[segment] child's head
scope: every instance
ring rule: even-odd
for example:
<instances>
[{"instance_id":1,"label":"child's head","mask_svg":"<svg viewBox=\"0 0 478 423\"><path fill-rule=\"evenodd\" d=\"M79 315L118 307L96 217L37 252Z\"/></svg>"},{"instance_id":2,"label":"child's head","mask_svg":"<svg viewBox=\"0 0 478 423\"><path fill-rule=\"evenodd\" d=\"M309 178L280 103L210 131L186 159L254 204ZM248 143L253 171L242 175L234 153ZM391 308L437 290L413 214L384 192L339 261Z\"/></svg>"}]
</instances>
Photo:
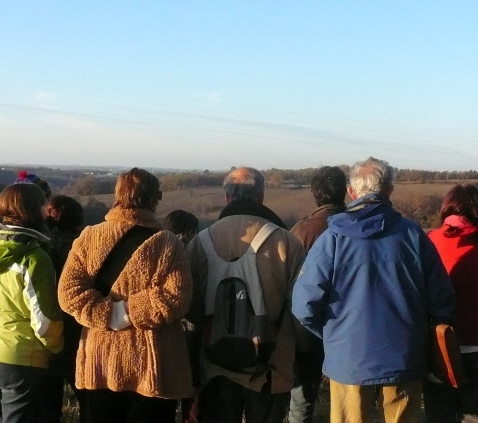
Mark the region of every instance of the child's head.
<instances>
[{"instance_id":1,"label":"child's head","mask_svg":"<svg viewBox=\"0 0 478 423\"><path fill-rule=\"evenodd\" d=\"M183 210L174 210L165 217L164 221L165 229L166 229L172 232L176 235L187 245L192 238L198 233L199 228L198 219L192 214Z\"/></svg>"}]
</instances>

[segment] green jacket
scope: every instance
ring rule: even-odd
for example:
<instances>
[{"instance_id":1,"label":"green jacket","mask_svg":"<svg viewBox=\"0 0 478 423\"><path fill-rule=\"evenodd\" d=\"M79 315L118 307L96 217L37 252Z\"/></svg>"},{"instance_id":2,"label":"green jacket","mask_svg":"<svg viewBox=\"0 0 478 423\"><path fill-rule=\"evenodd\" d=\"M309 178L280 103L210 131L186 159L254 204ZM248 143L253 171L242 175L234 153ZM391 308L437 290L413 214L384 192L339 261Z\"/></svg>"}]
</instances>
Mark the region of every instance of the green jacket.
<instances>
[{"instance_id":1,"label":"green jacket","mask_svg":"<svg viewBox=\"0 0 478 423\"><path fill-rule=\"evenodd\" d=\"M50 355L61 351L63 347L63 324L61 311L58 304L54 266L49 256L40 245L41 242L48 242L48 238L36 231L30 229L0 224L0 362L10 364L47 368Z\"/></svg>"}]
</instances>

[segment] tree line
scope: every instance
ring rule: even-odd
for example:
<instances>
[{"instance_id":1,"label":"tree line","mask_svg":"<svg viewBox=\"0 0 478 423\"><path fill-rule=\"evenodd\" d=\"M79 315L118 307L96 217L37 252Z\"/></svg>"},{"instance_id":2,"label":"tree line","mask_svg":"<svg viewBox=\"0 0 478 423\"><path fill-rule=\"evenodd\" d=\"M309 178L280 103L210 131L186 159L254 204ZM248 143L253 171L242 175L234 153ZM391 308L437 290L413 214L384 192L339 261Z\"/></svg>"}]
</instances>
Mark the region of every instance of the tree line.
<instances>
[{"instance_id":1,"label":"tree line","mask_svg":"<svg viewBox=\"0 0 478 423\"><path fill-rule=\"evenodd\" d=\"M34 173L48 182L54 193L69 195L77 195L86 196L102 194L110 194L114 192L114 188L119 171L112 172L93 170L72 170L54 169L46 167L28 168L28 173ZM229 171L191 171L164 173L155 173L161 181L162 191L171 191L194 188L207 187L218 187L222 186L224 178ZM474 170L462 171L433 171L413 169L396 169L396 183L432 183L436 181L449 181L478 179L478 171ZM268 187L273 188L309 186L318 168L291 169L271 168L263 171ZM23 168L3 167L0 170L0 189L16 180L18 172ZM349 170L349 165L338 166L347 174Z\"/></svg>"}]
</instances>

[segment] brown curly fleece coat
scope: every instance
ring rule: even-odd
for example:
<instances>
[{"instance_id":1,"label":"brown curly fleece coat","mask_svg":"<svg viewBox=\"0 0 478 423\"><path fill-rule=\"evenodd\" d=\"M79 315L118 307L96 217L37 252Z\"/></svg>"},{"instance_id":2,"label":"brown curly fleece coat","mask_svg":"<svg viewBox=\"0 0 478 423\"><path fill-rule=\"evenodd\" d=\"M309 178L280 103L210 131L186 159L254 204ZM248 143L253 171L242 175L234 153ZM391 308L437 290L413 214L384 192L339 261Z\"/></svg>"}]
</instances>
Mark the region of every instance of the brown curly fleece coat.
<instances>
[{"instance_id":1,"label":"brown curly fleece coat","mask_svg":"<svg viewBox=\"0 0 478 423\"><path fill-rule=\"evenodd\" d=\"M186 253L181 241L170 232L161 230L143 243L135 252L113 285L110 294L105 297L94 289L95 277L109 253L126 232L136 225L152 228L161 229L161 225L151 211L142 209L130 210L115 208L106 215L106 222L85 229L73 245L59 282L59 300L62 309L73 316L84 326L76 361L76 387L90 389L109 389L115 391L131 390L148 397L181 398L191 396L193 392L190 367L185 339L180 320L189 308L192 292L192 282ZM121 331L110 330L108 324L112 309L112 301L127 300L129 305L129 317L133 325Z\"/></svg>"}]
</instances>

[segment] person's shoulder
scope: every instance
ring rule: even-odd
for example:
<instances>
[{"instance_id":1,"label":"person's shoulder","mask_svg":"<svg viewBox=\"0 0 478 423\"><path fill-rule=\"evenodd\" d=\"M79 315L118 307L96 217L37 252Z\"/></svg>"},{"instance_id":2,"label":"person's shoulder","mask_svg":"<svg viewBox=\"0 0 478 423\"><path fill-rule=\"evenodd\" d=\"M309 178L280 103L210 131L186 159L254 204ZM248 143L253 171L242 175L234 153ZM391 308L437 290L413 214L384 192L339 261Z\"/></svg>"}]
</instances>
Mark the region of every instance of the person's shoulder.
<instances>
[{"instance_id":1,"label":"person's shoulder","mask_svg":"<svg viewBox=\"0 0 478 423\"><path fill-rule=\"evenodd\" d=\"M425 233L419 224L401 215L400 216L397 220L396 224L401 226L400 227L419 234L425 234Z\"/></svg>"},{"instance_id":2,"label":"person's shoulder","mask_svg":"<svg viewBox=\"0 0 478 423\"><path fill-rule=\"evenodd\" d=\"M115 224L112 222L103 221L103 222L93 225L88 225L84 227L79 236L79 237L83 238L88 236L92 236L94 234L103 232L106 228L110 227Z\"/></svg>"},{"instance_id":3,"label":"person's shoulder","mask_svg":"<svg viewBox=\"0 0 478 423\"><path fill-rule=\"evenodd\" d=\"M327 221L331 214L320 214L318 215L312 215L297 222L291 230L292 233L298 233L306 231L312 231L317 230L322 232L328 226Z\"/></svg>"},{"instance_id":4,"label":"person's shoulder","mask_svg":"<svg viewBox=\"0 0 478 423\"><path fill-rule=\"evenodd\" d=\"M298 231L304 228L309 226L315 222L319 221L324 219L320 216L315 216L311 216L305 217L301 219L292 227L291 232Z\"/></svg>"},{"instance_id":5,"label":"person's shoulder","mask_svg":"<svg viewBox=\"0 0 478 423\"><path fill-rule=\"evenodd\" d=\"M145 241L145 243L156 245L160 247L166 245L177 247L181 246L181 248L185 248L182 242L175 234L168 230L162 229L157 232Z\"/></svg>"},{"instance_id":6,"label":"person's shoulder","mask_svg":"<svg viewBox=\"0 0 478 423\"><path fill-rule=\"evenodd\" d=\"M427 233L428 237L433 240L439 238L443 238L444 228L442 225L441 227L432 229Z\"/></svg>"},{"instance_id":7,"label":"person's shoulder","mask_svg":"<svg viewBox=\"0 0 478 423\"><path fill-rule=\"evenodd\" d=\"M299 233L304 226L308 224L309 217L304 217L295 223L291 229L290 232L294 234Z\"/></svg>"},{"instance_id":8,"label":"person's shoulder","mask_svg":"<svg viewBox=\"0 0 478 423\"><path fill-rule=\"evenodd\" d=\"M53 266L53 263L49 254L41 245L38 245L25 252L23 257L23 261L31 265L35 264L36 265L44 265Z\"/></svg>"},{"instance_id":9,"label":"person's shoulder","mask_svg":"<svg viewBox=\"0 0 478 423\"><path fill-rule=\"evenodd\" d=\"M280 243L284 243L289 252L293 251L300 252L300 253L304 251L304 248L299 238L286 229L282 228L277 228L274 232L271 237L275 242Z\"/></svg>"},{"instance_id":10,"label":"person's shoulder","mask_svg":"<svg viewBox=\"0 0 478 423\"><path fill-rule=\"evenodd\" d=\"M77 253L87 253L92 247L92 245L95 245L95 250L99 245L103 245L109 237L108 234L109 230L110 222L103 222L98 224L90 226L86 226L81 232L77 238L73 242L71 248L73 250Z\"/></svg>"}]
</instances>

